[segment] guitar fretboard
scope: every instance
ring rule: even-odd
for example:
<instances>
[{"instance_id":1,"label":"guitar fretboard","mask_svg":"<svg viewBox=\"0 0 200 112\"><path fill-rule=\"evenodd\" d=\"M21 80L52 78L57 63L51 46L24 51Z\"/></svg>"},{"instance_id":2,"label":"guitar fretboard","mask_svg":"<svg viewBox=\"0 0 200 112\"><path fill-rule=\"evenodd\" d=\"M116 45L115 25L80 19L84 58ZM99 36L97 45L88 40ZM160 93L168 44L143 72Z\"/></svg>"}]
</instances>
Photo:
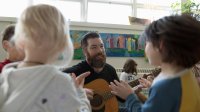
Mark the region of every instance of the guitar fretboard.
<instances>
[{"instance_id":1,"label":"guitar fretboard","mask_svg":"<svg viewBox=\"0 0 200 112\"><path fill-rule=\"evenodd\" d=\"M137 79L128 83L131 87L134 87L140 84L139 80Z\"/></svg>"},{"instance_id":2,"label":"guitar fretboard","mask_svg":"<svg viewBox=\"0 0 200 112\"><path fill-rule=\"evenodd\" d=\"M146 78L151 75L155 77L161 72L161 69L160 68L156 68L152 73L148 74L144 74L143 77L144 78ZM128 83L131 87L134 87L140 84L139 80L137 79Z\"/></svg>"}]
</instances>

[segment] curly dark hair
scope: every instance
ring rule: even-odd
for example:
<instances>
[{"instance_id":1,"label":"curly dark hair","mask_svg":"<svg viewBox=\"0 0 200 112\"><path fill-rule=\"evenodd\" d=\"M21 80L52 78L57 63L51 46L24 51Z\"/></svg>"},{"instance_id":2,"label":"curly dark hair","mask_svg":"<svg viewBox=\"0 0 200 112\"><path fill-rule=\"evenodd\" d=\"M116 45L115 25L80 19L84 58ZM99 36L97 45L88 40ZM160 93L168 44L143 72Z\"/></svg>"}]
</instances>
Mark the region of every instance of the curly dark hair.
<instances>
[{"instance_id":1,"label":"curly dark hair","mask_svg":"<svg viewBox=\"0 0 200 112\"><path fill-rule=\"evenodd\" d=\"M14 35L15 29L15 24L11 24L9 25L3 30L1 34L2 42L6 40L9 41L12 37Z\"/></svg>"},{"instance_id":2,"label":"curly dark hair","mask_svg":"<svg viewBox=\"0 0 200 112\"><path fill-rule=\"evenodd\" d=\"M181 66L185 68L189 68L193 66L198 62L200 61L200 22L198 21L194 18L188 15L173 15L164 17L158 20L151 23L145 30L142 35L142 38L145 38L146 41L152 42L153 46L159 49L162 57L162 61L168 63L177 64L175 65Z\"/></svg>"},{"instance_id":3,"label":"curly dark hair","mask_svg":"<svg viewBox=\"0 0 200 112\"><path fill-rule=\"evenodd\" d=\"M121 71L128 73L132 73L132 74L136 73L137 76L137 63L132 59L127 59L123 67L123 70Z\"/></svg>"}]
</instances>

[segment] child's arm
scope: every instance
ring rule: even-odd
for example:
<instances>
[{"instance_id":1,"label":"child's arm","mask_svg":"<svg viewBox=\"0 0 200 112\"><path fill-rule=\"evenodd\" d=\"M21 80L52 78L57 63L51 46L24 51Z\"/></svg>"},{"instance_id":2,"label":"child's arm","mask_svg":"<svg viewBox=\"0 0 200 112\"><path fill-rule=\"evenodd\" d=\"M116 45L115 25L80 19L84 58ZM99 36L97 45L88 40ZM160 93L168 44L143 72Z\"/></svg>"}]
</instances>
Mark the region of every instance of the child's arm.
<instances>
[{"instance_id":1,"label":"child's arm","mask_svg":"<svg viewBox=\"0 0 200 112\"><path fill-rule=\"evenodd\" d=\"M75 84L78 94L78 96L80 100L81 105L80 112L90 112L91 110L90 102L89 101L87 97L86 92L83 88L84 83L85 79L85 77L87 77L90 73L91 72L86 72L84 73L83 73L77 77L76 76L76 75L72 73L72 77L74 80Z\"/></svg>"},{"instance_id":2,"label":"child's arm","mask_svg":"<svg viewBox=\"0 0 200 112\"><path fill-rule=\"evenodd\" d=\"M123 71L120 75L120 80L125 81L127 81L127 78L125 77L127 77L125 73Z\"/></svg>"}]
</instances>

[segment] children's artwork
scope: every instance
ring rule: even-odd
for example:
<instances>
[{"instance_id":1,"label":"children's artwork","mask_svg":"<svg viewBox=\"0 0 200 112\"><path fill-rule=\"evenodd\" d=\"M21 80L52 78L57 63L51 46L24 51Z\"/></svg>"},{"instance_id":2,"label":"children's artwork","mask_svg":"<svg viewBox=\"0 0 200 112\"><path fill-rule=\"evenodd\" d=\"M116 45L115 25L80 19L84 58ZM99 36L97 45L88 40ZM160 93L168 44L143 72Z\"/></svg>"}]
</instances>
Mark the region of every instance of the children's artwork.
<instances>
[{"instance_id":1,"label":"children's artwork","mask_svg":"<svg viewBox=\"0 0 200 112\"><path fill-rule=\"evenodd\" d=\"M137 34L126 34L108 33L100 33L100 37L101 36L104 43L104 48L105 46L106 53L108 57L144 57L144 47L145 45L144 40L139 39L139 35ZM70 35L72 39L74 46L74 59L83 59L84 57L84 55L83 55L80 43L83 36L85 34L90 31L71 30L70 33Z\"/></svg>"},{"instance_id":2,"label":"children's artwork","mask_svg":"<svg viewBox=\"0 0 200 112\"><path fill-rule=\"evenodd\" d=\"M83 55L81 46L81 42L83 35L85 35L88 31L73 30L70 30L70 36L72 40L74 47L74 57L72 58L77 59L84 59L84 55Z\"/></svg>"},{"instance_id":3,"label":"children's artwork","mask_svg":"<svg viewBox=\"0 0 200 112\"><path fill-rule=\"evenodd\" d=\"M139 46L138 42L139 36L140 35L134 34L125 34L109 33L100 33L101 36L103 40L105 48L106 48L106 52L107 56L114 57L144 57L144 48L143 46Z\"/></svg>"}]
</instances>

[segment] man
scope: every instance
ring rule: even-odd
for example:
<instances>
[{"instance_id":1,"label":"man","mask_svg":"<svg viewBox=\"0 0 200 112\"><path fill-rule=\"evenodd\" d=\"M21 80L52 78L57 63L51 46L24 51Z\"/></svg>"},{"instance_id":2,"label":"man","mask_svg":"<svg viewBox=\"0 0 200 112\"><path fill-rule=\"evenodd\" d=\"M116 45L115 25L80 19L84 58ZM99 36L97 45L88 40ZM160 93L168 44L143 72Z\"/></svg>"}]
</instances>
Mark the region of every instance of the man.
<instances>
[{"instance_id":1,"label":"man","mask_svg":"<svg viewBox=\"0 0 200 112\"><path fill-rule=\"evenodd\" d=\"M4 30L1 35L2 41L2 46L6 52L7 54L7 56L5 60L1 62L0 63L0 74L2 70L5 65L9 63L19 61L23 59L23 55L20 55L18 48L17 50L14 43L12 40L12 38L14 34L15 29L15 25L13 24L9 25L4 29Z\"/></svg>"},{"instance_id":2,"label":"man","mask_svg":"<svg viewBox=\"0 0 200 112\"><path fill-rule=\"evenodd\" d=\"M101 79L105 80L108 84L106 86L108 89L109 87L110 82L117 80L119 81L116 71L112 66L106 63L106 55L104 45L102 40L99 34L95 32L90 32L85 35L84 36L81 42L81 46L86 59L86 60L83 61L79 63L78 64L64 70L64 72L69 73L75 73L77 77L78 76L83 73L89 71L90 71L90 75L89 76L85 78L85 85L92 84L90 85L95 86L95 83L91 83L96 80ZM94 87L92 91L91 91L87 89L86 88L88 97L91 101L93 98L94 92L97 90L94 90L99 88L97 87L104 88L100 86L96 82L96 87ZM110 105L109 108L112 108ZM112 112L114 112L113 110ZM118 110L118 107L117 108Z\"/></svg>"}]
</instances>

